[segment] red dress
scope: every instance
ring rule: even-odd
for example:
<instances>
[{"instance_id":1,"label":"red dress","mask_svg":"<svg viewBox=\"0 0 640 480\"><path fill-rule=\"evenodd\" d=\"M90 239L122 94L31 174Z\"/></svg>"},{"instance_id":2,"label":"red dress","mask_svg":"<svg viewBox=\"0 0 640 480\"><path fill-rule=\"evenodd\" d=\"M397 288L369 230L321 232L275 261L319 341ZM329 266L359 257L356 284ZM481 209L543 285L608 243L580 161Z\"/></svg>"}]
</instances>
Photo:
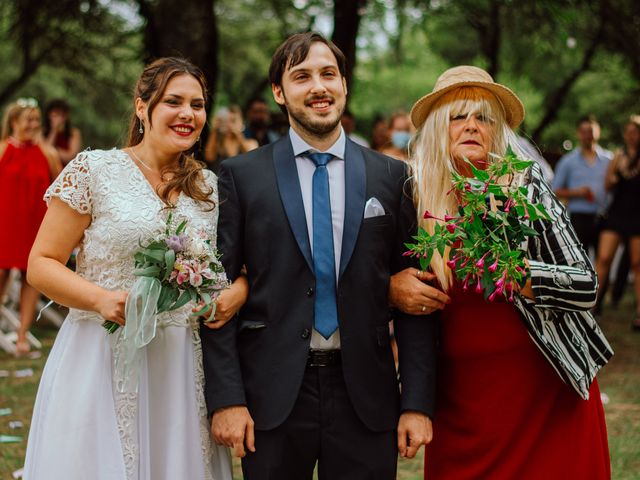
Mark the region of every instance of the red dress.
<instances>
[{"instance_id":1,"label":"red dress","mask_svg":"<svg viewBox=\"0 0 640 480\"><path fill-rule=\"evenodd\" d=\"M0 159L0 232L0 269L17 268L24 271L27 267L28 256L47 208L43 200L43 196L51 181L48 161L41 149L35 144L16 144L9 142L4 153Z\"/></svg>"},{"instance_id":2,"label":"red dress","mask_svg":"<svg viewBox=\"0 0 640 480\"><path fill-rule=\"evenodd\" d=\"M454 290L451 302L443 312L433 441L425 451L425 480L532 480L573 479L590 480L611 479L610 462L605 421L597 382L592 382L589 401L582 400L576 392L561 380L530 338L516 308L507 302L487 303L481 295Z\"/></svg>"}]
</instances>

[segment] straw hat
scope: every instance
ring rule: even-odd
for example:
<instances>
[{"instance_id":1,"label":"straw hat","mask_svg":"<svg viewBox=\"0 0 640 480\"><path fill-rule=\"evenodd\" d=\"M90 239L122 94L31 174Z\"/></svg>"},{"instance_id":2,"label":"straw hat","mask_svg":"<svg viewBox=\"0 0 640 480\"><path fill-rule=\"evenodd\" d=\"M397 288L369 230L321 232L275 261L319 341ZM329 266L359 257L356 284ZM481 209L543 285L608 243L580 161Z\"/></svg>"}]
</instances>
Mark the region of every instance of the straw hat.
<instances>
[{"instance_id":1,"label":"straw hat","mask_svg":"<svg viewBox=\"0 0 640 480\"><path fill-rule=\"evenodd\" d=\"M420 128L437 101L448 92L460 87L479 87L487 90L495 95L503 107L508 125L514 129L523 121L525 112L523 104L519 99L509 88L494 82L493 78L485 71L477 67L471 66L458 66L446 70L437 80L432 92L419 99L414 105L410 113L413 124L416 128Z\"/></svg>"}]
</instances>

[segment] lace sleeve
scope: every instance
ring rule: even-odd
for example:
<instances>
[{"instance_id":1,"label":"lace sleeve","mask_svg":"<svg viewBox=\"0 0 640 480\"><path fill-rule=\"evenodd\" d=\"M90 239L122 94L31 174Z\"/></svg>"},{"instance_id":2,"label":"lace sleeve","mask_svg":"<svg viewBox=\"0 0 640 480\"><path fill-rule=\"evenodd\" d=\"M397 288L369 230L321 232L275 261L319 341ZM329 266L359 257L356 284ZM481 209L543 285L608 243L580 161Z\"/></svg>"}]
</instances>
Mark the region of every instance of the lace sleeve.
<instances>
[{"instance_id":1,"label":"lace sleeve","mask_svg":"<svg viewBox=\"0 0 640 480\"><path fill-rule=\"evenodd\" d=\"M91 185L91 181L88 158L88 152L81 152L66 166L57 178L47 190L44 196L44 200L49 204L52 198L56 197L60 199L73 209L82 214L91 214L92 210Z\"/></svg>"}]
</instances>

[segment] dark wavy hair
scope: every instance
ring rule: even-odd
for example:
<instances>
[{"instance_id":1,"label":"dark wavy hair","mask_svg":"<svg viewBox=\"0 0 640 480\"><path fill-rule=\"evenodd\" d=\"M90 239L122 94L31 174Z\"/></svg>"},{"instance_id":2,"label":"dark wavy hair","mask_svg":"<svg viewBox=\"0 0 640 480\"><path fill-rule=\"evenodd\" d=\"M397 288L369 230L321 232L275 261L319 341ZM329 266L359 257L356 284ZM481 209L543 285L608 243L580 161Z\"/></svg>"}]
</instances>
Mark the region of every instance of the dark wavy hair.
<instances>
[{"instance_id":1,"label":"dark wavy hair","mask_svg":"<svg viewBox=\"0 0 640 480\"><path fill-rule=\"evenodd\" d=\"M140 98L147 106L147 116L150 126L152 112L160 101L170 80L174 77L187 74L195 78L201 86L205 102L209 102L205 76L200 69L184 58L172 57L165 57L156 60L145 68L137 82L134 89L134 109L130 121L127 144L128 147L138 145L144 137L144 133L140 133L140 121L135 111L135 99ZM182 192L195 200L210 203L212 210L215 205L209 196L214 192L212 188L205 185L203 172L204 164L200 161L195 159L194 153L197 148L197 143L190 149L181 153L178 162L178 166L172 169L163 170L161 175L174 174L170 180L158 187L158 195L166 204L170 206L169 198L173 192Z\"/></svg>"},{"instance_id":2,"label":"dark wavy hair","mask_svg":"<svg viewBox=\"0 0 640 480\"><path fill-rule=\"evenodd\" d=\"M286 39L279 47L273 55L271 64L269 70L269 79L271 83L281 87L284 72L289 68L291 68L303 62L306 58L313 43L318 42L325 44L335 56L340 74L344 77L346 73L346 60L342 51L331 41L325 38L321 34L314 32L304 32L295 34Z\"/></svg>"},{"instance_id":3,"label":"dark wavy hair","mask_svg":"<svg viewBox=\"0 0 640 480\"><path fill-rule=\"evenodd\" d=\"M63 99L52 99L47 105L44 112L43 121L43 134L45 138L48 137L49 133L51 132L51 128L49 116L50 112L54 110L59 110L63 112L67 115L67 118L64 125L63 134L66 139L70 138L72 130L72 126L70 120L68 116L70 112L70 107L68 103Z\"/></svg>"}]
</instances>

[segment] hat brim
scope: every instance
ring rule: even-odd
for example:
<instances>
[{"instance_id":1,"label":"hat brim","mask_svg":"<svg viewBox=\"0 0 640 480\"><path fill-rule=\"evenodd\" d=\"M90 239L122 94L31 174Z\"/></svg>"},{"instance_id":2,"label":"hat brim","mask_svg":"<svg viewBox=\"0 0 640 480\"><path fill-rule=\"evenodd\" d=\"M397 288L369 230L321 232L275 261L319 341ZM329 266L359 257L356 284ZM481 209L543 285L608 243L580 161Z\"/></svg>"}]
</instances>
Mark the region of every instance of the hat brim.
<instances>
[{"instance_id":1,"label":"hat brim","mask_svg":"<svg viewBox=\"0 0 640 480\"><path fill-rule=\"evenodd\" d=\"M418 129L420 129L433 107L441 97L453 90L463 87L478 87L489 91L495 95L503 107L507 124L513 129L517 128L524 120L525 112L524 106L518 97L508 88L500 84L488 82L476 81L463 81L450 85L439 90L428 94L419 99L412 107L410 114L413 125Z\"/></svg>"}]
</instances>

